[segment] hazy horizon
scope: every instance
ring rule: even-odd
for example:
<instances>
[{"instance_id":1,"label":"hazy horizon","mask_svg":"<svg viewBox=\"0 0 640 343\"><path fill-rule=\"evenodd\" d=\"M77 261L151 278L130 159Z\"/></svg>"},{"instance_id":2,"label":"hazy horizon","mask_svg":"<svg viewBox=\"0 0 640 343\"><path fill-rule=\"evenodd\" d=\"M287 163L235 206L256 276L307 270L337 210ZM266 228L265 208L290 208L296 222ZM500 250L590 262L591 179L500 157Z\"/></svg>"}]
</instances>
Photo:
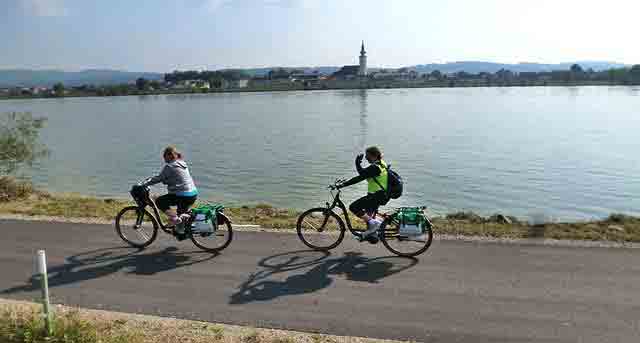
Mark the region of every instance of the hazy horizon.
<instances>
[{"instance_id":1,"label":"hazy horizon","mask_svg":"<svg viewBox=\"0 0 640 343\"><path fill-rule=\"evenodd\" d=\"M458 0L400 0L396 1L368 0L339 1L289 0L196 0L180 2L165 0L140 0L133 4L123 0L104 2L86 2L79 0L15 0L0 5L0 31L5 34L4 52L0 57L0 69L25 69L77 71L91 69L165 73L172 70L241 68L338 66L356 64L361 40L365 41L371 67L394 68L421 64L476 61L511 64L522 63L554 64L581 61L605 61L631 65L640 63L640 47L633 44L634 13L640 12L640 3L612 0L605 3L573 0L561 1L488 0L481 2Z\"/></svg>"}]
</instances>

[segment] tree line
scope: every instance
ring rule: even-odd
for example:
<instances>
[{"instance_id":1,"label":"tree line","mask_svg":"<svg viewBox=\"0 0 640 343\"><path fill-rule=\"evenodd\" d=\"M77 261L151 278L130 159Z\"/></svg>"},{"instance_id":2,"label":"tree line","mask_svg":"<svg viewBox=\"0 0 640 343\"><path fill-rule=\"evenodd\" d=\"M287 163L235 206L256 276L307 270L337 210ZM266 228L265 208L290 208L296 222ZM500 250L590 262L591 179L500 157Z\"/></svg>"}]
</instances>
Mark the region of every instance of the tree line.
<instances>
[{"instance_id":1,"label":"tree line","mask_svg":"<svg viewBox=\"0 0 640 343\"><path fill-rule=\"evenodd\" d=\"M482 72L475 74L462 71L451 74L445 74L437 70L422 75L423 78L429 78L438 80L457 79L467 80L472 79L481 79L487 81L507 82L514 81L539 81L543 80L561 82L597 81L608 82L619 84L640 84L640 65L635 65L628 68L614 68L606 70L598 71L591 69L584 70L579 64L574 64L567 70L562 70L539 72L522 72L518 73L506 69L502 69L494 73Z\"/></svg>"},{"instance_id":2,"label":"tree line","mask_svg":"<svg viewBox=\"0 0 640 343\"><path fill-rule=\"evenodd\" d=\"M220 88L223 80L229 81L238 80L251 77L245 71L239 70L231 70L209 71L206 70L202 71L176 71L164 75L164 82L175 84L183 81L198 80L210 82L212 87L216 88Z\"/></svg>"}]
</instances>

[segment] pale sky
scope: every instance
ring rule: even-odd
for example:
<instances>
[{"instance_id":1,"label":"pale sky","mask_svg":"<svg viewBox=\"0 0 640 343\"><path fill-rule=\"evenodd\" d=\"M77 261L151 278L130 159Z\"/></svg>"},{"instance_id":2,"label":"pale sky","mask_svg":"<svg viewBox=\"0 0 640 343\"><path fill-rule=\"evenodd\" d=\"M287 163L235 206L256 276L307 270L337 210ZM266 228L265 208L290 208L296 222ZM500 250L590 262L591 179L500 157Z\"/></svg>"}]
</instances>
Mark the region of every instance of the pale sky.
<instances>
[{"instance_id":1,"label":"pale sky","mask_svg":"<svg viewBox=\"0 0 640 343\"><path fill-rule=\"evenodd\" d=\"M639 26L640 0L535 0L175 0L0 0L0 68L21 68L78 70L89 68L106 68L164 72L176 69L216 69L230 67L356 65L361 40L365 40L371 67L393 67L467 60L514 63L519 62L555 63L589 60L604 60L631 64L640 63Z\"/></svg>"}]
</instances>

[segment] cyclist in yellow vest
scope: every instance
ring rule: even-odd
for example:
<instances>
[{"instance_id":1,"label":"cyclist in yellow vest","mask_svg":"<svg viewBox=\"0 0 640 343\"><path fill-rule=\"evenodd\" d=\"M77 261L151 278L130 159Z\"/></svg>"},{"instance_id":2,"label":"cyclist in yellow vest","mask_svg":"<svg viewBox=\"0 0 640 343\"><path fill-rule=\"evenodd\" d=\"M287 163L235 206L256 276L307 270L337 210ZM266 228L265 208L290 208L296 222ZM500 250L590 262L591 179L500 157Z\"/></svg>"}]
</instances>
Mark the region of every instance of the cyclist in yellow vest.
<instances>
[{"instance_id":1,"label":"cyclist in yellow vest","mask_svg":"<svg viewBox=\"0 0 640 343\"><path fill-rule=\"evenodd\" d=\"M364 240L379 229L381 221L373 217L374 212L381 206L386 204L389 200L386 188L388 184L387 164L383 159L383 155L380 149L376 145L366 149L366 154L359 154L356 158L355 163L358 175L338 186L338 188L344 188L358 183L367 179L368 187L368 194L352 203L349 207L350 211L363 220L367 225L367 230L363 233L362 238ZM361 163L364 156L370 164L367 168L362 168Z\"/></svg>"}]
</instances>

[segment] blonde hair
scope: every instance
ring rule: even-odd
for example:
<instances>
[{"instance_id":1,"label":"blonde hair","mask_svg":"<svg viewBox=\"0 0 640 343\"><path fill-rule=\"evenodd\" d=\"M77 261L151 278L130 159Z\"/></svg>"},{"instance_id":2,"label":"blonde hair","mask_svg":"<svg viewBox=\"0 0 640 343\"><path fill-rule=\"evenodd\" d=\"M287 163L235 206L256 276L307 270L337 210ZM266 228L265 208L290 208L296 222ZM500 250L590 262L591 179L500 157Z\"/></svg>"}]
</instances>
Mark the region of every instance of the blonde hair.
<instances>
[{"instance_id":1,"label":"blonde hair","mask_svg":"<svg viewBox=\"0 0 640 343\"><path fill-rule=\"evenodd\" d=\"M182 159L182 154L180 151L179 152L175 146L169 145L171 146L168 146L164 149L163 156L170 154L178 159Z\"/></svg>"}]
</instances>

